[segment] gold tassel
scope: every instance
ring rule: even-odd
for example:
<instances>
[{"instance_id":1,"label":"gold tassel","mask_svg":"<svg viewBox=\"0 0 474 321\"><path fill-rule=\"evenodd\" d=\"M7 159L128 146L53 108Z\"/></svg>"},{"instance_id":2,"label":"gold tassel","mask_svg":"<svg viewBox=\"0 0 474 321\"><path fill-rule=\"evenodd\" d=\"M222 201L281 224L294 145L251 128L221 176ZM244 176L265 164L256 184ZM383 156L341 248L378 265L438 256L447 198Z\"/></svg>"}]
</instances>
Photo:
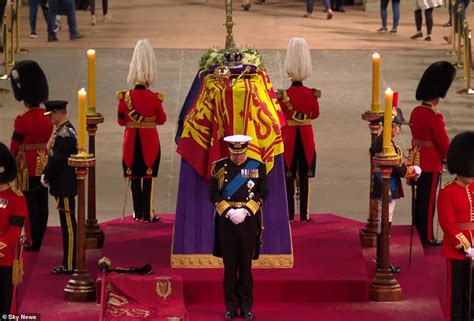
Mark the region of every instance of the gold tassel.
<instances>
[{"instance_id":1,"label":"gold tassel","mask_svg":"<svg viewBox=\"0 0 474 321\"><path fill-rule=\"evenodd\" d=\"M21 258L22 259L17 259L13 260L12 271L12 281L13 285L17 285L21 283L23 279L24 272L23 267L23 259Z\"/></svg>"}]
</instances>

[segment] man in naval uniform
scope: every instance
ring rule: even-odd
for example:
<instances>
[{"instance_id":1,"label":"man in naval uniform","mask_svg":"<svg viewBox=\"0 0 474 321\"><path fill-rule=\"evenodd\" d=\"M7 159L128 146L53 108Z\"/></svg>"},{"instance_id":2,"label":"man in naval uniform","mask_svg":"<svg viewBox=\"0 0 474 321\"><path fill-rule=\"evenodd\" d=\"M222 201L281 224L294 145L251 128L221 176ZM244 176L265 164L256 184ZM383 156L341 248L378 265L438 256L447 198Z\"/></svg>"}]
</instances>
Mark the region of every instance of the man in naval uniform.
<instances>
[{"instance_id":1,"label":"man in naval uniform","mask_svg":"<svg viewBox=\"0 0 474 321\"><path fill-rule=\"evenodd\" d=\"M77 135L73 125L69 122L66 111L67 101L61 101L46 101L44 104L47 110L45 113L50 119L56 128L51 139L48 162L41 177L41 181L44 186L49 186L49 192L56 200L60 218L63 242L63 260L62 264L52 269L52 274L72 274L76 265L76 229L77 225L75 215L75 197L77 194L77 180L74 168L68 165L68 158L72 155L78 153L77 144Z\"/></svg>"},{"instance_id":2,"label":"man in naval uniform","mask_svg":"<svg viewBox=\"0 0 474 321\"><path fill-rule=\"evenodd\" d=\"M259 254L260 240L262 229L262 212L261 208L268 193L268 187L265 164L246 156L248 143L252 138L244 135L225 136L224 140L229 143L230 156L214 163L211 169L212 175L209 186L210 200L216 206L215 217L215 236L214 255L223 258L224 268L224 293L227 312L224 319L233 319L237 317L237 310L240 309L240 316L248 320L254 318L252 312L253 298L252 259L257 259Z\"/></svg>"}]
</instances>

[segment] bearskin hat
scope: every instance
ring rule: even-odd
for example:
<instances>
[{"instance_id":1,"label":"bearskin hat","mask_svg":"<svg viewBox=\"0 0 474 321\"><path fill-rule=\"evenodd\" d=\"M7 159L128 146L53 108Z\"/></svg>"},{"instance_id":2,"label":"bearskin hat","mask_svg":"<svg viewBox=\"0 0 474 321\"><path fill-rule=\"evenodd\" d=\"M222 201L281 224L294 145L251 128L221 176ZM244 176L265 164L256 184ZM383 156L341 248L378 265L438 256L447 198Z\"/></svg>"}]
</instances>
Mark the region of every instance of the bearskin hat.
<instances>
[{"instance_id":1,"label":"bearskin hat","mask_svg":"<svg viewBox=\"0 0 474 321\"><path fill-rule=\"evenodd\" d=\"M17 168L15 160L13 156L8 148L4 143L0 143L0 183L7 183L11 182L16 178L17 172Z\"/></svg>"},{"instance_id":2,"label":"bearskin hat","mask_svg":"<svg viewBox=\"0 0 474 321\"><path fill-rule=\"evenodd\" d=\"M424 101L432 99L443 98L445 97L454 79L456 74L456 70L454 66L450 63L446 61L439 61L430 65L425 71L418 85L416 92L416 100L420 101Z\"/></svg>"},{"instance_id":3,"label":"bearskin hat","mask_svg":"<svg viewBox=\"0 0 474 321\"><path fill-rule=\"evenodd\" d=\"M467 132L463 132L455 136L450 145L448 151L447 162L448 170L453 174L465 177L474 177L474 131L469 131Z\"/></svg>"},{"instance_id":4,"label":"bearskin hat","mask_svg":"<svg viewBox=\"0 0 474 321\"><path fill-rule=\"evenodd\" d=\"M24 101L28 107L36 107L48 99L49 91L47 79L42 69L35 61L29 60L25 60L23 61L17 62L10 72L11 82L15 98L19 101Z\"/></svg>"}]
</instances>

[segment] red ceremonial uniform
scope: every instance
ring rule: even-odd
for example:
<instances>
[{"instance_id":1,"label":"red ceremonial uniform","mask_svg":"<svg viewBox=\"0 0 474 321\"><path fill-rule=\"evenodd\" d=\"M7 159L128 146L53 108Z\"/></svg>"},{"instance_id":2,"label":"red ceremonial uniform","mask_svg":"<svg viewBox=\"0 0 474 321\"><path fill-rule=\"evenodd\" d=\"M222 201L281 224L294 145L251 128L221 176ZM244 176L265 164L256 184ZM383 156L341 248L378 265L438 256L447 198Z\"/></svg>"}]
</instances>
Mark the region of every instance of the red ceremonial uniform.
<instances>
[{"instance_id":1,"label":"red ceremonial uniform","mask_svg":"<svg viewBox=\"0 0 474 321\"><path fill-rule=\"evenodd\" d=\"M45 108L37 107L29 109L22 114L16 117L14 125L14 130L11 141L10 150L17 161L18 169L18 186L22 191L26 191L30 190L29 177L40 177L47 162L48 153L47 148L47 144L52 134L53 126L48 117L44 115Z\"/></svg>"},{"instance_id":2,"label":"red ceremonial uniform","mask_svg":"<svg viewBox=\"0 0 474 321\"><path fill-rule=\"evenodd\" d=\"M441 163L446 159L450 140L447 134L443 114L428 104L422 105L415 107L411 114L409 123L413 139L412 140L412 148L416 148L418 145L418 154L414 161L416 165L420 166L423 172L441 172L443 168Z\"/></svg>"},{"instance_id":3,"label":"red ceremonial uniform","mask_svg":"<svg viewBox=\"0 0 474 321\"><path fill-rule=\"evenodd\" d=\"M466 258L464 251L473 245L471 232L474 228L474 183L464 187L454 182L450 182L441 189L438 196L438 209L439 221L444 233L443 245L442 250L442 255L450 259L465 260Z\"/></svg>"},{"instance_id":4,"label":"red ceremonial uniform","mask_svg":"<svg viewBox=\"0 0 474 321\"><path fill-rule=\"evenodd\" d=\"M21 192L11 187L3 191L0 192L0 266L11 266L14 258L14 250L19 241L23 226L27 223L28 215L26 202L24 197Z\"/></svg>"},{"instance_id":5,"label":"red ceremonial uniform","mask_svg":"<svg viewBox=\"0 0 474 321\"><path fill-rule=\"evenodd\" d=\"M423 244L438 244L439 241L434 238L433 231L433 221L436 205L436 194L440 177L443 167L443 161L447 159L447 154L450 141L446 131L443 115L429 102L423 102L422 105L415 107L411 115L409 123L412 134L412 148L410 152L409 163L420 166L422 170L422 174L415 183L416 189L416 202L414 208L414 222L421 240Z\"/></svg>"},{"instance_id":6,"label":"red ceremonial uniform","mask_svg":"<svg viewBox=\"0 0 474 321\"><path fill-rule=\"evenodd\" d=\"M123 142L123 151L124 173L125 177L156 177L158 172L160 149L160 144L156 125L164 124L166 120L166 116L162 104L164 98L162 94L152 92L144 87L139 85L134 89L127 92L118 92L117 97L119 101L118 108L118 125L126 127Z\"/></svg>"},{"instance_id":7,"label":"red ceremonial uniform","mask_svg":"<svg viewBox=\"0 0 474 321\"><path fill-rule=\"evenodd\" d=\"M471 259L466 256L466 252L471 248L473 243L472 236L472 230L474 230L474 182L464 187L454 181L447 184L440 190L438 198L438 209L439 221L444 234L442 251L442 255L446 257L447 263L448 312L449 321L468 320L470 315L469 306L472 306L474 299L469 288L470 283L469 280L472 276L472 264ZM471 297L471 303L468 302Z\"/></svg>"},{"instance_id":8,"label":"red ceremonial uniform","mask_svg":"<svg viewBox=\"0 0 474 321\"><path fill-rule=\"evenodd\" d=\"M301 135L301 139L303 144L304 154L308 168L308 177L314 176L316 151L313 129L310 121L319 117L319 105L315 90L296 83L294 84L281 95L279 95L278 100L280 104L287 121L287 126L282 129L285 150L284 153L284 160L287 168L291 168L295 152L295 148L297 132Z\"/></svg>"}]
</instances>

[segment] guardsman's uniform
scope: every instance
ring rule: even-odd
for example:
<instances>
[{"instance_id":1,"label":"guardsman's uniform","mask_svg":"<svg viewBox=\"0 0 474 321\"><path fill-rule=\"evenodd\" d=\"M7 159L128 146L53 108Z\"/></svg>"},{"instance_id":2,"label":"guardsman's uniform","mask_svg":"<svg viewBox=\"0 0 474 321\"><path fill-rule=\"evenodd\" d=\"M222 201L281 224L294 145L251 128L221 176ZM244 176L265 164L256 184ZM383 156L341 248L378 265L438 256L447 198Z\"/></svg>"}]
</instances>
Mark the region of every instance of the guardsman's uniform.
<instances>
[{"instance_id":1,"label":"guardsman's uniform","mask_svg":"<svg viewBox=\"0 0 474 321\"><path fill-rule=\"evenodd\" d=\"M444 234L441 254L447 259L448 291L448 315L450 321L459 321L470 320L469 306L474 307L474 297L469 288L472 283L472 259L474 255L473 250L474 212L474 132L466 132L458 135L454 138L449 149L447 163L450 172L457 175L455 180L444 185L439 192L437 204L440 225ZM471 305L468 299L471 294Z\"/></svg>"},{"instance_id":2,"label":"guardsman's uniform","mask_svg":"<svg viewBox=\"0 0 474 321\"><path fill-rule=\"evenodd\" d=\"M425 72L417 88L417 100L422 101L421 105L414 107L409 122L412 135L412 147L410 153L410 163L420 166L422 170L422 174L416 182L416 198L414 222L421 240L423 244L439 245L440 241L435 239L433 232L433 223L436 206L436 194L447 155L449 143L449 138L447 134L443 115L434 104L435 100L444 97L454 77L455 69L446 62L438 62L430 66Z\"/></svg>"},{"instance_id":3,"label":"guardsman's uniform","mask_svg":"<svg viewBox=\"0 0 474 321\"><path fill-rule=\"evenodd\" d=\"M164 124L166 120L166 115L162 103L165 97L161 94L152 92L143 85L136 85L134 89L126 92L117 92L118 106L118 125L126 127L123 142L123 154L122 163L125 177L131 178L131 187L133 199L134 215L135 220L148 222L157 221L158 217L154 216L153 195L154 186L153 178L157 177L159 166L161 153L159 137L156 127L158 125Z\"/></svg>"},{"instance_id":4,"label":"guardsman's uniform","mask_svg":"<svg viewBox=\"0 0 474 321\"><path fill-rule=\"evenodd\" d=\"M14 129L10 145L10 149L16 160L18 168L18 173L16 182L18 189L24 193L28 205L32 239L33 243L28 249L36 251L40 250L48 219L48 190L40 182L40 177L47 162L48 153L47 146L53 130L53 126L50 120L44 115L45 109L39 106L48 98L48 86L46 77L38 64L30 60L18 62L13 68L11 72L12 86L16 99L23 102L26 108L25 112L15 118Z\"/></svg>"},{"instance_id":5,"label":"guardsman's uniform","mask_svg":"<svg viewBox=\"0 0 474 321\"><path fill-rule=\"evenodd\" d=\"M262 215L261 207L268 193L268 187L265 164L250 158L243 158L242 163L237 164L230 157L218 161L213 164L211 170L211 178L209 186L210 200L215 206L215 236L214 255L223 258L224 266L224 292L227 311L226 318L230 319L237 315L237 309L240 308L241 316L248 319L253 317L251 313L253 302L253 282L251 270L252 259L258 259L260 243ZM229 142L231 153L235 154L246 153L248 142L251 138L243 135L237 135L224 138ZM229 214L235 211L241 211L245 213L241 222L235 222Z\"/></svg>"},{"instance_id":6,"label":"guardsman's uniform","mask_svg":"<svg viewBox=\"0 0 474 321\"><path fill-rule=\"evenodd\" d=\"M277 92L277 97L286 118L287 126L283 128L282 133L285 147L284 158L288 204L289 208L289 219L293 221L295 212L295 182L299 191L300 217L301 221L309 221L309 180L307 179L315 176L316 162L316 150L312 124L311 120L318 118L320 116L318 98L322 93L318 90L305 87L302 82L294 81L290 88L285 91L282 90Z\"/></svg>"},{"instance_id":7,"label":"guardsman's uniform","mask_svg":"<svg viewBox=\"0 0 474 321\"><path fill-rule=\"evenodd\" d=\"M63 242L63 260L61 265L53 268L52 274L68 274L72 273L76 266L76 260L77 226L75 214L75 197L77 194L77 179L75 169L67 164L70 156L78 153L77 144L77 134L73 126L68 120L56 126L51 140L49 154L48 162L43 174L45 182L49 183L50 188L49 193L55 197L60 218ZM46 101L45 105L48 113L50 113L66 108L67 101Z\"/></svg>"},{"instance_id":8,"label":"guardsman's uniform","mask_svg":"<svg viewBox=\"0 0 474 321\"><path fill-rule=\"evenodd\" d=\"M0 315L9 314L11 310L12 297L13 291L14 279L18 277L19 270L14 268L18 261L20 237L24 228L27 229L27 219L28 215L26 201L22 193L8 184L16 178L16 170L15 161L8 149L4 144L0 143Z\"/></svg>"}]
</instances>

